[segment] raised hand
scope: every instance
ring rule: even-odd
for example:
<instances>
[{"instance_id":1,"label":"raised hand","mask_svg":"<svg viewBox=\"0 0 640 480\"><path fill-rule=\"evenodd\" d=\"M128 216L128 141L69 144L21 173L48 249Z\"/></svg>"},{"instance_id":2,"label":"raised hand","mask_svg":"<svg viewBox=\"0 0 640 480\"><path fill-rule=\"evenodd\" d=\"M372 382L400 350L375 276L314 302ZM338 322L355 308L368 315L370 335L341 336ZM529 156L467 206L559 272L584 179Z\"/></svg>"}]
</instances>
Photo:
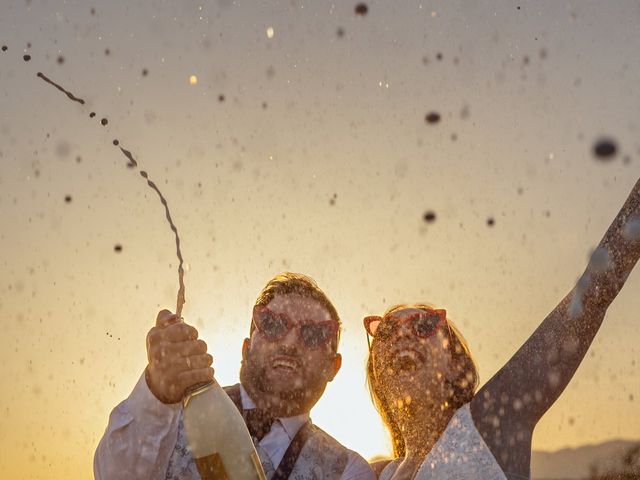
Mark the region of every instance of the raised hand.
<instances>
[{"instance_id":1,"label":"raised hand","mask_svg":"<svg viewBox=\"0 0 640 480\"><path fill-rule=\"evenodd\" d=\"M146 343L148 362L145 372L145 376L147 384L152 393L162 402L168 404L180 402L188 389L196 385L213 381L214 370L211 366L214 359L207 352L207 344L202 340L198 339L198 331L193 327L182 322L178 314L174 314L168 310L163 310L158 313L156 324L148 333Z\"/></svg>"}]
</instances>

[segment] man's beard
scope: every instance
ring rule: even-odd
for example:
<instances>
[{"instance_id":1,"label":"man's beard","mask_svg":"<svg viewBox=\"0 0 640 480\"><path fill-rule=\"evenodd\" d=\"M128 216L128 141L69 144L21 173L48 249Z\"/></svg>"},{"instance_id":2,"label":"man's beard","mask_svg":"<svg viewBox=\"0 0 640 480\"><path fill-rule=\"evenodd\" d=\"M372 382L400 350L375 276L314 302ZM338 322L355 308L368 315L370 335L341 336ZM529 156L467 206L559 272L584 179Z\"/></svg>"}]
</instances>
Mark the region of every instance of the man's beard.
<instances>
[{"instance_id":1,"label":"man's beard","mask_svg":"<svg viewBox=\"0 0 640 480\"><path fill-rule=\"evenodd\" d=\"M308 413L322 395L326 387L327 381L319 369L306 378L306 385L297 386L292 384L284 389L275 389L266 375L267 367L264 358L255 357L249 348L240 369L240 381L258 407L270 411L275 417L288 417Z\"/></svg>"}]
</instances>

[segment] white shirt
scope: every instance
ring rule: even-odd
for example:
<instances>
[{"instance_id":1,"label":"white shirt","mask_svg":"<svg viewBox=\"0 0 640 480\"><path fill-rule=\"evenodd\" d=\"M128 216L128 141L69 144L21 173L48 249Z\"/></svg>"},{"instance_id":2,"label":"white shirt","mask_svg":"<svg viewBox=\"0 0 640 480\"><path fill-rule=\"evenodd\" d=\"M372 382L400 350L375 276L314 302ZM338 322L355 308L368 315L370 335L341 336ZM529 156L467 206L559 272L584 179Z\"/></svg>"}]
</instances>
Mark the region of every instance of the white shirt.
<instances>
[{"instance_id":1,"label":"white shirt","mask_svg":"<svg viewBox=\"0 0 640 480\"><path fill-rule=\"evenodd\" d=\"M164 479L168 463L175 447L182 404L165 404L159 401L148 388L143 373L129 397L115 407L110 416L107 428L96 450L94 458L94 475L97 480L111 480L138 479L151 480ZM293 417L276 419L270 430L258 444L268 455L276 469L294 436L309 418L309 413ZM347 464L340 480L375 480L375 475L366 461L355 452L349 451ZM244 409L255 408L255 404L240 385L241 401Z\"/></svg>"}]
</instances>

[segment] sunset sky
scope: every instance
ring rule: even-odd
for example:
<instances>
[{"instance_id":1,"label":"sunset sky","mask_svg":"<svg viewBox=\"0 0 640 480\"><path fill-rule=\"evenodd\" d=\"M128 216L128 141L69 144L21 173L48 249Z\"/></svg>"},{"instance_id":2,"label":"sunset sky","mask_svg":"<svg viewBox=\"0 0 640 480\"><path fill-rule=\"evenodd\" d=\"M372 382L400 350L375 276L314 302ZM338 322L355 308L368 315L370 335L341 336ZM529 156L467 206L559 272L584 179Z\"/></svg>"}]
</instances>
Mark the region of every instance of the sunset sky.
<instances>
[{"instance_id":1,"label":"sunset sky","mask_svg":"<svg viewBox=\"0 0 640 480\"><path fill-rule=\"evenodd\" d=\"M91 478L94 451L114 406L129 394L146 365L145 338L160 308L176 309L177 267L174 241L160 202L112 141L131 152L167 198L187 262L185 320L198 328L215 359L216 376L221 384L237 383L242 339L248 334L252 305L261 288L274 274L287 270L310 274L333 300L343 320L343 368L311 414L315 423L367 458L390 453L390 443L369 398L364 375L367 346L361 318L400 302L425 301L446 309L468 340L484 383L498 370L570 289L640 174L640 30L640 4L636 1L371 1L365 15L355 14L356 2L242 0L113 2L0 0L0 69L0 245L3 279L0 285L0 473L14 479ZM637 268L613 306L572 383L535 429L534 449L549 450L619 438L640 439L640 273ZM602 137L616 141L618 153L606 161L593 156L593 145ZM40 72L86 102L82 106L36 76ZM437 124L424 121L431 111L441 115ZM427 211L435 212L434 222L423 220Z\"/></svg>"}]
</instances>

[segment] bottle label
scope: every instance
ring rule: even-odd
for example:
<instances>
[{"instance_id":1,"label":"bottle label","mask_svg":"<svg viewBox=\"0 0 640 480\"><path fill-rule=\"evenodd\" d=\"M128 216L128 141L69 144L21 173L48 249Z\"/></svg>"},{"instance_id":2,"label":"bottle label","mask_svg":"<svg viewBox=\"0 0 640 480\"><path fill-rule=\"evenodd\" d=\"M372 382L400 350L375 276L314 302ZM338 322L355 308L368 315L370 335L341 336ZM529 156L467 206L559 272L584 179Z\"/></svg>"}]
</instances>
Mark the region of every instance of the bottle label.
<instances>
[{"instance_id":1,"label":"bottle label","mask_svg":"<svg viewBox=\"0 0 640 480\"><path fill-rule=\"evenodd\" d=\"M204 457L194 459L199 473L202 480L229 480L229 477L225 469L221 458L218 452ZM267 480L261 465L260 460L255 450L250 457L256 473L256 478L260 480Z\"/></svg>"},{"instance_id":2,"label":"bottle label","mask_svg":"<svg viewBox=\"0 0 640 480\"><path fill-rule=\"evenodd\" d=\"M229 480L227 473L225 469L221 458L218 453L214 453L214 454L199 458L194 460L202 480Z\"/></svg>"}]
</instances>

